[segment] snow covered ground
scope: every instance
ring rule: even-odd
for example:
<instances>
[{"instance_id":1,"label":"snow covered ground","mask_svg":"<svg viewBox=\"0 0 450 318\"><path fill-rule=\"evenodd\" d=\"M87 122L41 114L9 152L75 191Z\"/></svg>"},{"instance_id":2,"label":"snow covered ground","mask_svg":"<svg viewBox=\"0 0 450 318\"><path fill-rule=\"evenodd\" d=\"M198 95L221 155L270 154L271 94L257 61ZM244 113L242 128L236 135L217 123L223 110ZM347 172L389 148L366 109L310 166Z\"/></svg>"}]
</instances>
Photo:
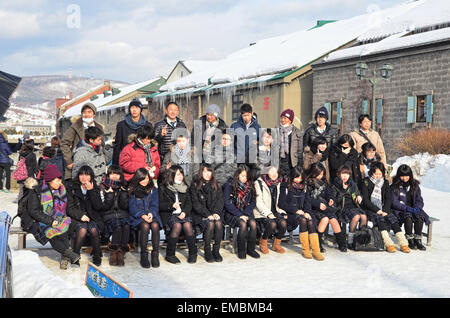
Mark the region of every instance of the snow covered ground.
<instances>
[{"instance_id":1,"label":"snow covered ground","mask_svg":"<svg viewBox=\"0 0 450 318\"><path fill-rule=\"evenodd\" d=\"M222 263L207 264L200 249L197 264L187 264L187 250L177 250L177 255L183 263L176 265L170 264L164 260L165 250L161 249L160 268L143 269L139 264L139 253L127 253L124 268L109 266L107 252L103 258L102 270L124 284L134 292L134 297L188 298L195 297L253 297L257 298L304 297L397 297L401 298L414 297L450 297L450 276L448 272L450 265L450 218L447 208L450 204L450 178L446 178L450 173L450 156L444 156L426 161L427 155L416 155L416 158L407 157L398 159L414 163L421 162L424 168L422 179L422 193L424 197L426 211L431 215L441 220L434 223L432 245L425 252L414 250L409 255L398 251L392 255L385 252L355 252L341 253L335 248L328 246L324 261L306 260L301 255L301 249L298 243L293 245L283 244L287 251L283 256L272 251L258 260L250 259L240 260L228 250L221 249L224 259ZM82 254L81 267L63 271L59 269L59 258L53 250L29 250L17 251L17 237L12 237L9 244L13 250L14 289L15 297L92 297L84 283L87 265L91 258L86 254ZM11 202L16 195L1 193L1 199L7 212L15 216L17 206ZM39 247L32 237L28 236L27 247ZM433 181L433 176L439 176L440 182Z\"/></svg>"}]
</instances>

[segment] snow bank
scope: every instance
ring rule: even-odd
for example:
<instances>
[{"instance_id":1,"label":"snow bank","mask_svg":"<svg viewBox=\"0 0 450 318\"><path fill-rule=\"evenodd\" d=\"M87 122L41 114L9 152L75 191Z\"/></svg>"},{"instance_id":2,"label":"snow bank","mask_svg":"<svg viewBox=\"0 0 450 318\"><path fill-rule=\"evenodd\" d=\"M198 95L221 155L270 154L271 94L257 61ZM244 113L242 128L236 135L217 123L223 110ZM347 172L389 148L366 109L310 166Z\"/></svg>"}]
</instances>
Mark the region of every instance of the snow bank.
<instances>
[{"instance_id":1,"label":"snow bank","mask_svg":"<svg viewBox=\"0 0 450 318\"><path fill-rule=\"evenodd\" d=\"M421 181L422 186L433 189L446 192L450 192L450 183L448 182L450 179L450 155L445 155L441 154L437 155L431 155L428 153L420 153L412 156L406 156L398 158L396 162L393 165L393 169L391 176L395 176L398 168L401 164L406 164L411 167L415 178Z\"/></svg>"}]
</instances>

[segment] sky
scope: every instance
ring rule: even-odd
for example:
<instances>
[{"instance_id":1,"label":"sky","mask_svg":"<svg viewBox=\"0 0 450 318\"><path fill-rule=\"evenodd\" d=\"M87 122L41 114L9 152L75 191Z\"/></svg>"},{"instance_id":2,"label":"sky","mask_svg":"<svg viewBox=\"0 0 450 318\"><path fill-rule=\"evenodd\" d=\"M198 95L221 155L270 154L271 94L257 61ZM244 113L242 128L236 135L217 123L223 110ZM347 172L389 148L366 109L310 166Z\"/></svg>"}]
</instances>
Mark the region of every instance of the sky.
<instances>
[{"instance_id":1,"label":"sky","mask_svg":"<svg viewBox=\"0 0 450 318\"><path fill-rule=\"evenodd\" d=\"M134 83L160 76L167 77L179 60L217 60L262 39L311 28L319 20L339 20L394 6L408 0L243 0L239 1L229 0L130 0L90 1L84 0L57 1L43 0L0 0L0 70L20 76L45 75L68 75L92 77L101 79L118 80Z\"/></svg>"}]
</instances>

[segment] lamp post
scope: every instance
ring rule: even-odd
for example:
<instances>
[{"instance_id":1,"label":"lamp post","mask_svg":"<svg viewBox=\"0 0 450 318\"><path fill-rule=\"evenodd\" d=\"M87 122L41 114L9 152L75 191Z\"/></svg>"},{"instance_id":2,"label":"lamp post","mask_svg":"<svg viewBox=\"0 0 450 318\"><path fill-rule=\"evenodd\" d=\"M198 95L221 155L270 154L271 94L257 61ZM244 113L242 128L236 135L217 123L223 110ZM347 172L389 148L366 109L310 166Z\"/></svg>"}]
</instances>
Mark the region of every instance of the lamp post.
<instances>
[{"instance_id":1,"label":"lamp post","mask_svg":"<svg viewBox=\"0 0 450 318\"><path fill-rule=\"evenodd\" d=\"M376 129L376 123L375 92L376 86L379 80L376 75L376 70L372 70L372 77L367 79L371 85L372 89L372 115L371 113L372 121L372 129ZM355 69L356 76L361 80L365 77L367 73L368 67L366 63L361 62L356 64ZM383 79L389 80L392 75L393 66L389 64L384 64L380 70L380 74Z\"/></svg>"}]
</instances>

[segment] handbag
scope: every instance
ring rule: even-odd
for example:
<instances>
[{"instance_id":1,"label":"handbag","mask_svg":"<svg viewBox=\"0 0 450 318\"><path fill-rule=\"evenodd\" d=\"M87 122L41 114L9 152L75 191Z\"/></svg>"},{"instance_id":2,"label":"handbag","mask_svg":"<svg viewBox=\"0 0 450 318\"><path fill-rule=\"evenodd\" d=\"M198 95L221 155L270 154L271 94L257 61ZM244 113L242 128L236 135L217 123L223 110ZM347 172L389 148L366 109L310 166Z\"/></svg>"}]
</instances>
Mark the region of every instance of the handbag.
<instances>
[{"instance_id":1,"label":"handbag","mask_svg":"<svg viewBox=\"0 0 450 318\"><path fill-rule=\"evenodd\" d=\"M354 241L354 251L384 251L385 249L384 243L381 234L377 229L365 227L355 232Z\"/></svg>"}]
</instances>

